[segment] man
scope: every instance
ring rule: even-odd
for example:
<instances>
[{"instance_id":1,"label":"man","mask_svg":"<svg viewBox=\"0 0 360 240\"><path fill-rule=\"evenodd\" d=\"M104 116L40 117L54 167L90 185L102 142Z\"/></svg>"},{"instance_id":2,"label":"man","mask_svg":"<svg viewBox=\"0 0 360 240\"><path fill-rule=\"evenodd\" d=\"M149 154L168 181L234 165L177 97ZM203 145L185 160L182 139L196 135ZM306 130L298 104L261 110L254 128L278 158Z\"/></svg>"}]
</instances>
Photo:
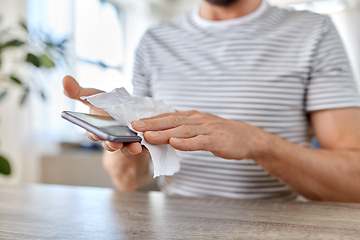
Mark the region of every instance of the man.
<instances>
[{"instance_id":1,"label":"man","mask_svg":"<svg viewBox=\"0 0 360 240\"><path fill-rule=\"evenodd\" d=\"M145 139L152 144L169 144L184 153L180 172L171 177L160 177L159 187L166 193L193 196L210 195L240 198L271 198L294 199L297 193L314 200L360 202L360 107L360 101L347 59L337 32L328 17L306 12L296 12L269 6L264 0L206 0L176 23L163 25L149 30L140 43L134 68L134 96L149 96L163 100L180 111L133 122L134 130L145 132ZM103 147L109 151L104 154L104 165L118 188L125 190L136 190L148 180L150 155L137 143L127 144L103 142ZM94 89L82 89L72 77L65 77L63 82L66 95L74 99L99 92ZM308 149L310 140L315 135L323 149ZM91 113L106 114L101 110L91 107ZM91 140L100 140L97 136L87 133Z\"/></svg>"}]
</instances>

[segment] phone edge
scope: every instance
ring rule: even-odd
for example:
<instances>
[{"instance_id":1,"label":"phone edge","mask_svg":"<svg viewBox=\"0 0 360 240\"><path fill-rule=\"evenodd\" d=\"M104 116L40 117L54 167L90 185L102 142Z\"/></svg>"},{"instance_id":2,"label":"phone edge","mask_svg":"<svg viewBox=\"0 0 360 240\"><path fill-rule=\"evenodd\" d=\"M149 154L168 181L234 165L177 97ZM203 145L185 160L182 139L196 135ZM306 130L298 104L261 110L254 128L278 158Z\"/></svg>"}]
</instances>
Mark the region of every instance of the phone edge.
<instances>
[{"instance_id":1,"label":"phone edge","mask_svg":"<svg viewBox=\"0 0 360 240\"><path fill-rule=\"evenodd\" d=\"M142 139L140 136L128 136L120 137L106 133L100 130L94 126L84 121L69 114L70 111L64 111L61 113L61 117L66 120L90 132L96 135L105 140L107 140L111 142L119 142L126 143L137 142L141 143ZM77 122L80 122L88 127L89 128L86 128L81 125Z\"/></svg>"}]
</instances>

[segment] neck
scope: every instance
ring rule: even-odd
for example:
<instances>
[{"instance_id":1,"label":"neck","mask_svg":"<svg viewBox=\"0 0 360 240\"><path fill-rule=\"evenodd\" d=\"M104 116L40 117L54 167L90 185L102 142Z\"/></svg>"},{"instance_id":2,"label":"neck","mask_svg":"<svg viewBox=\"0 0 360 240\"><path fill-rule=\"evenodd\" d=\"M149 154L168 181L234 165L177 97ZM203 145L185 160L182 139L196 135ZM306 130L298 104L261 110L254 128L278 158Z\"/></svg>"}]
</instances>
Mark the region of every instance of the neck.
<instances>
[{"instance_id":1,"label":"neck","mask_svg":"<svg viewBox=\"0 0 360 240\"><path fill-rule=\"evenodd\" d=\"M229 6L225 7L213 5L207 2L208 1L203 1L201 4L199 13L202 18L209 20L226 20L236 18L243 16L244 16L253 12L261 5L262 0L240 0Z\"/></svg>"}]
</instances>

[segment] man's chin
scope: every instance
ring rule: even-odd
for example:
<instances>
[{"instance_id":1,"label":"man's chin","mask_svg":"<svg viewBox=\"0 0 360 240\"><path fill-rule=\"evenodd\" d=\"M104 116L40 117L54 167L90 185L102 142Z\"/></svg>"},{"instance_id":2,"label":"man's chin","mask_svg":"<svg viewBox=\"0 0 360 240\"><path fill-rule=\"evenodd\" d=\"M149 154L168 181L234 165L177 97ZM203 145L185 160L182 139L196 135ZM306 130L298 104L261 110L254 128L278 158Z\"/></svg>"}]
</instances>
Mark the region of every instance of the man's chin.
<instances>
[{"instance_id":1,"label":"man's chin","mask_svg":"<svg viewBox=\"0 0 360 240\"><path fill-rule=\"evenodd\" d=\"M226 7L230 6L236 2L240 1L238 0L204 0L213 5L219 6Z\"/></svg>"}]
</instances>

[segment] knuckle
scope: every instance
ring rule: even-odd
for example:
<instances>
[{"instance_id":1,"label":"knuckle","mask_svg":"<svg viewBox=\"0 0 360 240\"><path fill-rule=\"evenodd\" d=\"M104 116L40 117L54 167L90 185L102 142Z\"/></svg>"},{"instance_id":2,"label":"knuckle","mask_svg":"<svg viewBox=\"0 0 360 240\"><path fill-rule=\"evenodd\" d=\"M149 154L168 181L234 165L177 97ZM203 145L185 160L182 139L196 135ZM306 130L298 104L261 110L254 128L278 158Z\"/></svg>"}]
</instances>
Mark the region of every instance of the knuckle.
<instances>
[{"instance_id":1,"label":"knuckle","mask_svg":"<svg viewBox=\"0 0 360 240\"><path fill-rule=\"evenodd\" d=\"M198 121L201 121L205 119L206 115L202 113L198 112L190 116L195 120Z\"/></svg>"},{"instance_id":2,"label":"knuckle","mask_svg":"<svg viewBox=\"0 0 360 240\"><path fill-rule=\"evenodd\" d=\"M213 122L206 122L204 125L206 129L214 129L218 128L217 124Z\"/></svg>"},{"instance_id":3,"label":"knuckle","mask_svg":"<svg viewBox=\"0 0 360 240\"><path fill-rule=\"evenodd\" d=\"M181 132L187 136L192 135L190 134L194 131L193 130L190 126L186 125L182 125L180 128Z\"/></svg>"},{"instance_id":4,"label":"knuckle","mask_svg":"<svg viewBox=\"0 0 360 240\"><path fill-rule=\"evenodd\" d=\"M222 122L211 120L213 121L209 121L205 123L205 125L207 128L216 129L220 129L224 127L224 123Z\"/></svg>"},{"instance_id":5,"label":"knuckle","mask_svg":"<svg viewBox=\"0 0 360 240\"><path fill-rule=\"evenodd\" d=\"M152 129L156 127L156 123L155 120L147 120L146 122L146 126L147 125Z\"/></svg>"},{"instance_id":6,"label":"knuckle","mask_svg":"<svg viewBox=\"0 0 360 240\"><path fill-rule=\"evenodd\" d=\"M163 137L163 138L168 139L172 136L171 135L169 131L162 131L161 134Z\"/></svg>"},{"instance_id":7,"label":"knuckle","mask_svg":"<svg viewBox=\"0 0 360 240\"><path fill-rule=\"evenodd\" d=\"M196 110L189 110L185 112L188 113L190 115L194 115L200 113Z\"/></svg>"},{"instance_id":8,"label":"knuckle","mask_svg":"<svg viewBox=\"0 0 360 240\"><path fill-rule=\"evenodd\" d=\"M176 125L180 122L179 121L178 117L177 117L173 115L169 115L171 116L168 116L169 121L173 124Z\"/></svg>"},{"instance_id":9,"label":"knuckle","mask_svg":"<svg viewBox=\"0 0 360 240\"><path fill-rule=\"evenodd\" d=\"M209 144L209 140L206 136L202 135L199 135L198 141L199 139L199 144L200 148L204 148Z\"/></svg>"}]
</instances>

